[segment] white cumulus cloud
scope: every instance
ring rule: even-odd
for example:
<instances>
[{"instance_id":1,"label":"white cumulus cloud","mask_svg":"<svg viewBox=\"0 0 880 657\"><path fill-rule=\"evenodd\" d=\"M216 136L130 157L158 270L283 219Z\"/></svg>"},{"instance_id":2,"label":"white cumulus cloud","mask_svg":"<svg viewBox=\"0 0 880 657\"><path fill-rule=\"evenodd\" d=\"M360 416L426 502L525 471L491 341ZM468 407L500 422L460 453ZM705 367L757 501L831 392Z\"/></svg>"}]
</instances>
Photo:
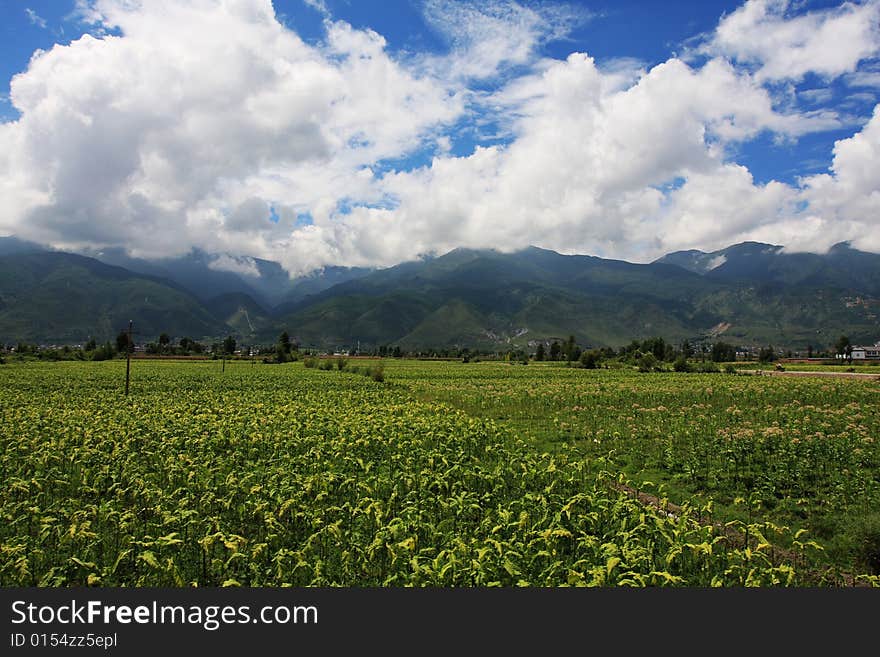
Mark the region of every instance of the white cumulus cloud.
<instances>
[{"instance_id":1,"label":"white cumulus cloud","mask_svg":"<svg viewBox=\"0 0 880 657\"><path fill-rule=\"evenodd\" d=\"M324 14L325 41L311 46L277 20L270 0L82 0L79 11L95 25L94 34L34 54L27 68L12 80L10 98L21 118L0 125L0 232L62 248L124 247L136 257L178 256L194 247L224 256L213 267L253 274L253 256L276 260L297 274L328 264L383 265L460 246L517 249L528 245L644 261L681 248L717 249L747 238L821 249L846 238L865 248L880 249L875 235L880 199L880 120L876 115L855 134L836 143L831 170L793 183L756 180L749 169L736 161L737 147L763 136L790 143L809 133L851 125L851 119L821 107L831 93L824 87L799 92L811 110L799 110L796 101L779 104L777 83L813 74L842 77L852 85L872 83L858 62L877 53L877 2L845 3L836 8L797 13L783 0L751 0L719 22L699 64L674 57L652 68L626 58L598 65L588 53L575 52L563 60L541 57L541 46L568 33L577 20L570 5L509 2L426 2L425 19L448 40L448 54L391 54L383 35L333 19L322 1L309 3ZM456 130L482 125L497 127L506 137L501 143L460 151ZM428 165L405 164L407 157L435 153Z\"/></svg>"},{"instance_id":2,"label":"white cumulus cloud","mask_svg":"<svg viewBox=\"0 0 880 657\"><path fill-rule=\"evenodd\" d=\"M748 0L744 5L721 20L711 40L703 49L707 52L724 56L757 67L755 75L760 80L800 79L809 72L830 78L854 71L861 60L877 56L880 51L880 4L875 0L860 2L845 2L837 7L794 13L801 4L788 0Z\"/></svg>"},{"instance_id":3,"label":"white cumulus cloud","mask_svg":"<svg viewBox=\"0 0 880 657\"><path fill-rule=\"evenodd\" d=\"M124 245L138 255L171 255L195 245L220 252L245 247L260 255L283 256L285 239L291 239L290 223L242 219L257 198L299 211L312 211L316 222L326 220L340 198L350 195L369 198L366 186L372 174L363 167L381 158L401 156L433 136L434 126L457 118L463 106L453 91L398 64L386 53L382 36L337 22L329 26L326 48L313 48L276 21L270 0L154 0L148 3L100 0L83 7L91 19L121 36L85 37L35 53L26 71L12 78L10 99L22 117L0 127L0 178L6 201L0 209L0 230L59 246Z\"/></svg>"},{"instance_id":4,"label":"white cumulus cloud","mask_svg":"<svg viewBox=\"0 0 880 657\"><path fill-rule=\"evenodd\" d=\"M213 270L231 272L256 278L260 277L260 273L255 261L251 258L244 256L231 256L227 254L219 254L208 263L208 267Z\"/></svg>"},{"instance_id":5,"label":"white cumulus cloud","mask_svg":"<svg viewBox=\"0 0 880 657\"><path fill-rule=\"evenodd\" d=\"M839 241L851 241L855 247L871 251L880 252L880 135L880 105L877 105L870 120L861 131L851 137L837 141L834 147L834 157L830 172L807 177L803 181L803 199L809 204L805 213L805 227L796 234L799 238L800 246L806 250L826 248Z\"/></svg>"}]
</instances>

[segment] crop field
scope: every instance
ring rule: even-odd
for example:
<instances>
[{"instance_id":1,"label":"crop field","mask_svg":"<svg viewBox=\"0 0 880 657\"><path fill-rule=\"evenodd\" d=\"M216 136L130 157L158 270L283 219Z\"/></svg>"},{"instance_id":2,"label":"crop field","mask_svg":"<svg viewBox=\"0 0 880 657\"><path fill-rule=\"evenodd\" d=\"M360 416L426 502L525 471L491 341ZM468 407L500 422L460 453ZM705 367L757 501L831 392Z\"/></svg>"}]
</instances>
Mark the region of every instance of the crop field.
<instances>
[{"instance_id":1,"label":"crop field","mask_svg":"<svg viewBox=\"0 0 880 657\"><path fill-rule=\"evenodd\" d=\"M823 560L857 570L878 572L880 562L880 382L870 379L753 377L722 374L640 373L629 370L583 370L550 365L513 366L481 362L443 376L422 367L401 365L393 373L423 397L443 400L475 416L493 418L544 450L576 449L608 471L626 473L640 489L699 505L711 502L720 517L748 521L761 517L797 530L804 529L823 546Z\"/></svg>"},{"instance_id":2,"label":"crop field","mask_svg":"<svg viewBox=\"0 0 880 657\"><path fill-rule=\"evenodd\" d=\"M851 372L867 374L872 374L880 377L880 365L873 361L854 361L851 363L830 365L815 363L802 363L798 362L788 363L780 363L786 370L795 371L820 372L831 373L847 373ZM744 363L736 363L737 369L744 370L754 370L773 371L775 367L775 363L765 364L754 362L748 362Z\"/></svg>"},{"instance_id":3,"label":"crop field","mask_svg":"<svg viewBox=\"0 0 880 657\"><path fill-rule=\"evenodd\" d=\"M233 362L141 362L134 363L131 395L122 396L125 362L14 363L0 368L0 583L5 586L183 586L251 585L282 586L565 586L572 585L689 586L878 585L880 458L877 382L571 369L560 366L387 360L384 383L345 371Z\"/></svg>"}]
</instances>

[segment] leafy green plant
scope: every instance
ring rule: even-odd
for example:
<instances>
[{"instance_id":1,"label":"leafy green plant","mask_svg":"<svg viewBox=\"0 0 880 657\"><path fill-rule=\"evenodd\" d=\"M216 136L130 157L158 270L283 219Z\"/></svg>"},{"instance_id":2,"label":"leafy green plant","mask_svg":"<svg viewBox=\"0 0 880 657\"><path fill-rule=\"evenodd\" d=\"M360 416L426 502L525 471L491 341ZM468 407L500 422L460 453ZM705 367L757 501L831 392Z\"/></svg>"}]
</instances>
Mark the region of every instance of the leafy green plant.
<instances>
[{"instance_id":1,"label":"leafy green plant","mask_svg":"<svg viewBox=\"0 0 880 657\"><path fill-rule=\"evenodd\" d=\"M389 373L390 384L376 386L369 378L319 371L314 367L251 367L249 362L230 361L223 376L210 363L149 361L133 365L132 394L125 400L118 394L126 363L117 361L11 363L0 378L0 468L5 482L0 504L0 586L518 586L784 586L811 583L812 568L829 558L811 527L830 512L866 519L878 505L878 429L874 382L660 373L647 378L632 371L553 367L516 367L487 361L477 367L401 360L374 364L364 371ZM869 563L873 534L867 519L863 533ZM718 505L686 504L687 497L719 499ZM858 581L875 582L877 575L861 569Z\"/></svg>"}]
</instances>

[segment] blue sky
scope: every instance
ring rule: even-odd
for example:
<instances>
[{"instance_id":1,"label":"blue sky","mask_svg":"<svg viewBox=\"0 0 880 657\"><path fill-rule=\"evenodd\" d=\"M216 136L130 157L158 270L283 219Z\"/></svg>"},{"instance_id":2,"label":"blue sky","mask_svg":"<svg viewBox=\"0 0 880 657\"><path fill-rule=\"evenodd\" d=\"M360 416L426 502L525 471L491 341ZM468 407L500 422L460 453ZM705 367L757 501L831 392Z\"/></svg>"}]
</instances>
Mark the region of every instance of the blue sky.
<instances>
[{"instance_id":1,"label":"blue sky","mask_svg":"<svg viewBox=\"0 0 880 657\"><path fill-rule=\"evenodd\" d=\"M677 51L690 39L713 28L721 15L737 8L741 3L729 0L674 0L663 2L652 0L619 0L615 1L572 3L574 8L583 12L584 20L564 38L542 45L541 51L548 56L563 59L572 51L586 51L600 61L610 61L623 57L636 58L649 64L660 63ZM0 42L0 77L4 97L8 95L10 78L25 69L34 51L51 49L56 43L66 44L95 29L82 19L75 0L3 0L0 9L3 38ZM334 18L348 21L353 27L374 30L387 39L389 51L397 53L414 51L445 52L449 49L448 40L427 24L415 0L327 0L323 3ZM273 4L279 20L309 43L320 43L325 37L322 13L301 0L275 0ZM4 119L14 118L18 114L7 100L2 107Z\"/></svg>"},{"instance_id":2,"label":"blue sky","mask_svg":"<svg viewBox=\"0 0 880 657\"><path fill-rule=\"evenodd\" d=\"M880 90L878 2L756 0L560 2L437 0L157 0L142 7L117 0L1 0L0 13L0 147L5 143L9 208L0 217L0 231L65 248L123 247L136 254L161 258L192 247L277 259L294 271L330 264L381 265L460 245L512 249L530 245L645 261L676 248L719 248L741 239L765 239L797 250L821 250L842 239L877 251L877 121L871 121ZM163 238L167 226L176 226L175 239ZM49 53L30 63L37 49Z\"/></svg>"}]
</instances>

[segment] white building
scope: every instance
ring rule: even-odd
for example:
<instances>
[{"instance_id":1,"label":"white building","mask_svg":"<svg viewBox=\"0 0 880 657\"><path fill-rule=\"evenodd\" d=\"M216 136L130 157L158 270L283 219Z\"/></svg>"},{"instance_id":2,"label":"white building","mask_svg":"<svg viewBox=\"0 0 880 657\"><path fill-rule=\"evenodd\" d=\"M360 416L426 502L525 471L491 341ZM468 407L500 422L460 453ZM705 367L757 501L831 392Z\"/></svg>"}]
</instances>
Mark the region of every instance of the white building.
<instances>
[{"instance_id":1,"label":"white building","mask_svg":"<svg viewBox=\"0 0 880 657\"><path fill-rule=\"evenodd\" d=\"M871 346L853 346L852 349L851 356L852 360L880 360L880 341Z\"/></svg>"}]
</instances>

